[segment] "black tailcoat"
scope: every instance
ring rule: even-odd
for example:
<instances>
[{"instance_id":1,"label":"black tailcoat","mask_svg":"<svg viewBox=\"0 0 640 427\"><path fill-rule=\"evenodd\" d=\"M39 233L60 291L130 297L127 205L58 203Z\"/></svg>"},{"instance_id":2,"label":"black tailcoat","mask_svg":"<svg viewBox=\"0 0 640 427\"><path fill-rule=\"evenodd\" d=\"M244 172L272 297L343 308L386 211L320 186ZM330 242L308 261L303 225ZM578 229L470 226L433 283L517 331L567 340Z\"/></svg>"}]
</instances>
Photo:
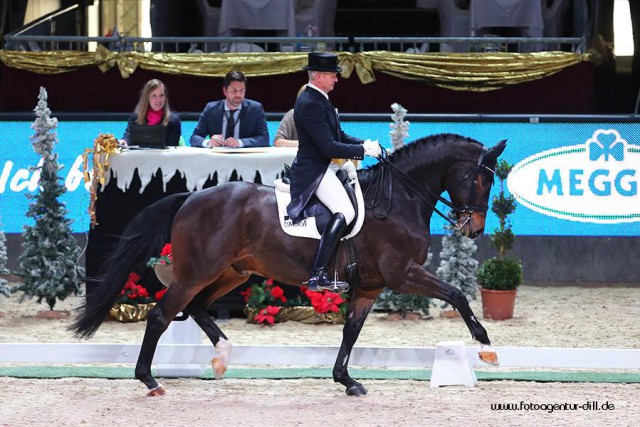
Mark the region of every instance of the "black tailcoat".
<instances>
[{"instance_id":1,"label":"black tailcoat","mask_svg":"<svg viewBox=\"0 0 640 427\"><path fill-rule=\"evenodd\" d=\"M330 102L316 89L308 87L299 95L294 108L294 120L299 140L299 146L297 155L292 164L290 174L291 202L287 208L288 214L295 223L303 218L303 212L316 190L332 158L362 159L364 155L363 140L348 135L341 130L337 112Z\"/></svg>"}]
</instances>

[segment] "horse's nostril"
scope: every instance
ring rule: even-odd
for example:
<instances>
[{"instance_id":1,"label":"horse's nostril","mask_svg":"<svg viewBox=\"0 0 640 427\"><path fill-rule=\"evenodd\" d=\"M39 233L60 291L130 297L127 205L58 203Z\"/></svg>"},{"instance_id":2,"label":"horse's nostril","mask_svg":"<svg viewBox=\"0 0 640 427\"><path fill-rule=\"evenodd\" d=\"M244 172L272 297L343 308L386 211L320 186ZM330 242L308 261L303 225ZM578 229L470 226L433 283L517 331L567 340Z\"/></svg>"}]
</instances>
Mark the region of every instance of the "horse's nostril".
<instances>
[{"instance_id":1,"label":"horse's nostril","mask_svg":"<svg viewBox=\"0 0 640 427\"><path fill-rule=\"evenodd\" d=\"M477 230L474 232L472 234L471 238L474 239L482 235L484 231L484 228L480 228L482 229Z\"/></svg>"}]
</instances>

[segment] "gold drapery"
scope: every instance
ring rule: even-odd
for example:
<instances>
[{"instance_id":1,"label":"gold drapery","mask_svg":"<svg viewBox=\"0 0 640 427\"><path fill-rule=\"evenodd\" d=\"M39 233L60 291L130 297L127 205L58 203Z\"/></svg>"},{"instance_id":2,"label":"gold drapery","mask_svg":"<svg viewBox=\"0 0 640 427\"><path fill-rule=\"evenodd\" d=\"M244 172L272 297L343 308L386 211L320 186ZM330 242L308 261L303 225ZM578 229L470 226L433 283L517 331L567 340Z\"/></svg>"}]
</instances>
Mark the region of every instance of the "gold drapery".
<instances>
[{"instance_id":1,"label":"gold drapery","mask_svg":"<svg viewBox=\"0 0 640 427\"><path fill-rule=\"evenodd\" d=\"M566 52L506 53L428 53L412 54L384 51L370 51L356 53L338 52L343 78L350 78L354 70L360 81L365 84L375 81L375 73L380 72L401 78L417 80L448 89L471 91L489 91L550 76L570 66L589 60L589 55ZM127 78L139 68L169 74L211 77L222 77L231 69L239 69L249 76L268 76L299 72L307 62L307 53L179 53L113 52L100 45L95 52L58 51L36 52L0 51L0 59L5 66L43 74L63 73L94 66L105 72L113 67L117 67L123 78Z\"/></svg>"}]
</instances>

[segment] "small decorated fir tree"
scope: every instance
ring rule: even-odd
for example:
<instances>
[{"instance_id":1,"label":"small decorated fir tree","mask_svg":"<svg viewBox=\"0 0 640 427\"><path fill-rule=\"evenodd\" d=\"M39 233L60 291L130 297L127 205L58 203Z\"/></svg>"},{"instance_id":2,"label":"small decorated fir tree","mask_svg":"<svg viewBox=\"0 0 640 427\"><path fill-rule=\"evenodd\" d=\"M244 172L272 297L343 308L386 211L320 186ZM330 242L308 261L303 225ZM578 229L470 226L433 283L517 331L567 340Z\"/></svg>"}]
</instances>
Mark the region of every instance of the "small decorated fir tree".
<instances>
[{"instance_id":1,"label":"small decorated fir tree","mask_svg":"<svg viewBox=\"0 0 640 427\"><path fill-rule=\"evenodd\" d=\"M391 117L393 121L390 125L391 129L390 134L392 146L394 151L404 145L404 139L409 136L408 130L411 123L403 120L407 113L407 110L397 103L391 105L393 112Z\"/></svg>"},{"instance_id":2,"label":"small decorated fir tree","mask_svg":"<svg viewBox=\"0 0 640 427\"><path fill-rule=\"evenodd\" d=\"M71 294L79 295L84 272L77 264L80 254L80 249L72 234L66 208L58 199L67 189L62 185L58 173L61 168L53 151L54 146L57 142L57 119L51 117L51 112L47 105L47 94L45 88L40 88L39 99L35 112L36 118L32 126L35 132L31 139L33 148L43 158L38 166L30 168L40 174L39 183L40 190L34 195L29 194L26 196L34 200L29 206L26 216L34 219L35 226L24 226L24 235L23 252L19 258L19 273L24 281L21 285L14 287L13 292L24 291L22 299L36 297L39 304L44 300L52 311L57 300L63 300Z\"/></svg>"},{"instance_id":3,"label":"small decorated fir tree","mask_svg":"<svg viewBox=\"0 0 640 427\"><path fill-rule=\"evenodd\" d=\"M447 224L445 228L449 233L444 236L442 242L442 249L440 253L440 264L436 272L436 275L453 286L461 290L468 300L476 299L478 287L476 274L478 269L479 263L473 256L477 249L477 247L474 241L462 235L462 233L451 224ZM441 308L446 308L450 304L442 303ZM450 212L449 216L454 219L454 215Z\"/></svg>"},{"instance_id":4,"label":"small decorated fir tree","mask_svg":"<svg viewBox=\"0 0 640 427\"><path fill-rule=\"evenodd\" d=\"M6 267L7 263L7 259L6 238L4 233L1 227L1 221L0 223L0 275L4 275L9 274L9 270ZM10 297L10 291L7 280L0 276L0 294L6 297Z\"/></svg>"}]
</instances>

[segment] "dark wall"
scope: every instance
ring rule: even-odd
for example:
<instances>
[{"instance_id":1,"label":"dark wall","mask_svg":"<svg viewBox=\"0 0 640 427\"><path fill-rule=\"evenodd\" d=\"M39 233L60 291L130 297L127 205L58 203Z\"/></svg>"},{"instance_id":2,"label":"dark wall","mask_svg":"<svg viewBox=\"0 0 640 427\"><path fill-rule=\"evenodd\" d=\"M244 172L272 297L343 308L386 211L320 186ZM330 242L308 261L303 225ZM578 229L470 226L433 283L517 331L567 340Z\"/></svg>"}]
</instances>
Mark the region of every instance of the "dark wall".
<instances>
[{"instance_id":1,"label":"dark wall","mask_svg":"<svg viewBox=\"0 0 640 427\"><path fill-rule=\"evenodd\" d=\"M333 103L344 113L389 113L391 103L400 102L411 114L477 114L594 114L595 65L584 61L546 78L487 92L457 91L439 88L420 81L403 79L376 72L376 82L363 85L354 73L351 78L340 80L331 95ZM36 74L0 65L0 112L31 112L40 86L47 88L50 108L57 112L128 112L133 110L141 87L151 78L160 78L169 88L171 107L179 112L200 112L208 101L222 98L222 79L171 75L138 69L130 78L123 79L116 67L103 74L98 68L89 68L62 74ZM267 112L286 112L292 107L299 87L306 82L306 74L302 71L293 74L248 78L247 97L261 101Z\"/></svg>"}]
</instances>

